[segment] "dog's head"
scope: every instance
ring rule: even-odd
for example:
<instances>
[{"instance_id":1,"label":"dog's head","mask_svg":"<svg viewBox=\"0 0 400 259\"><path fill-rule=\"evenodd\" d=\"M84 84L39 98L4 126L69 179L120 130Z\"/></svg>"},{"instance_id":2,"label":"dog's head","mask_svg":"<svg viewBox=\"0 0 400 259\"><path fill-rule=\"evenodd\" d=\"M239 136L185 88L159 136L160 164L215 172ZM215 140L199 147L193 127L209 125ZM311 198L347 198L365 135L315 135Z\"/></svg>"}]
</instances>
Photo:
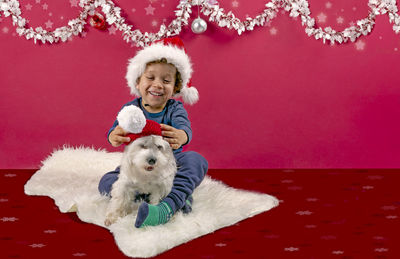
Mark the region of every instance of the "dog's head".
<instances>
[{"instance_id":1,"label":"dog's head","mask_svg":"<svg viewBox=\"0 0 400 259\"><path fill-rule=\"evenodd\" d=\"M169 171L161 169L167 169L167 167L176 167L175 159L171 148L168 142L166 142L161 136L151 135L150 136L142 137L137 139L128 145L125 149L124 154L123 163L127 163L129 167L133 167L138 170L134 170L147 174L152 174L156 173L159 174L163 171Z\"/></svg>"}]
</instances>

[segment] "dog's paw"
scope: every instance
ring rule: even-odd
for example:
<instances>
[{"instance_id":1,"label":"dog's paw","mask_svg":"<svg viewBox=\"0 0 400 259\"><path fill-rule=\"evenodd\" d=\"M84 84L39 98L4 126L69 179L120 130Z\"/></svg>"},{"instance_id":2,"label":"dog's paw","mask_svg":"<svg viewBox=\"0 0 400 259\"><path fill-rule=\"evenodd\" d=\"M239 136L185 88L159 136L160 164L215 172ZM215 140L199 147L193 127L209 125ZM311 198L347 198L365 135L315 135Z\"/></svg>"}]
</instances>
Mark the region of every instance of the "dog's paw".
<instances>
[{"instance_id":1,"label":"dog's paw","mask_svg":"<svg viewBox=\"0 0 400 259\"><path fill-rule=\"evenodd\" d=\"M104 222L105 226L107 226L107 227L113 224L113 221L112 223L110 219L106 219Z\"/></svg>"},{"instance_id":2,"label":"dog's paw","mask_svg":"<svg viewBox=\"0 0 400 259\"><path fill-rule=\"evenodd\" d=\"M115 216L111 214L112 215L108 215L105 220L104 223L106 227L107 225L107 227L113 224L117 221L118 217Z\"/></svg>"}]
</instances>

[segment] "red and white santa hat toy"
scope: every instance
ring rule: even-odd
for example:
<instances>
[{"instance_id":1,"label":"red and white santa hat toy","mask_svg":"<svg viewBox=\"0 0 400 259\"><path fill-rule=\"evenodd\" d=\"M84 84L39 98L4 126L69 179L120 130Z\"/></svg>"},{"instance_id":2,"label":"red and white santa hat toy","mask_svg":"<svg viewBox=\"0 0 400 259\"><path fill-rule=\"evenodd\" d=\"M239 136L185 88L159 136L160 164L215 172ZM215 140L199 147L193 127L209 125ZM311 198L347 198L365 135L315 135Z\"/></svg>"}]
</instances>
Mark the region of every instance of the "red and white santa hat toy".
<instances>
[{"instance_id":1,"label":"red and white santa hat toy","mask_svg":"<svg viewBox=\"0 0 400 259\"><path fill-rule=\"evenodd\" d=\"M118 113L117 118L119 125L126 131L130 133L124 137L129 137L131 140L128 144L139 138L147 136L154 135L162 136L160 124L154 121L146 119L141 109L134 105L130 105L125 107Z\"/></svg>"},{"instance_id":2,"label":"red and white santa hat toy","mask_svg":"<svg viewBox=\"0 0 400 259\"><path fill-rule=\"evenodd\" d=\"M186 52L182 40L178 37L173 37L169 38L165 38L155 42L149 46L145 47L136 54L133 58L129 59L129 63L127 69L126 79L132 95L141 96L136 86L137 79L144 73L147 63L165 58L167 62L173 64L180 73L182 80L182 88L180 92L173 95L175 97L181 97L185 103L192 104L196 103L198 101L199 97L197 89L191 85L192 68L192 64L189 57Z\"/></svg>"}]
</instances>

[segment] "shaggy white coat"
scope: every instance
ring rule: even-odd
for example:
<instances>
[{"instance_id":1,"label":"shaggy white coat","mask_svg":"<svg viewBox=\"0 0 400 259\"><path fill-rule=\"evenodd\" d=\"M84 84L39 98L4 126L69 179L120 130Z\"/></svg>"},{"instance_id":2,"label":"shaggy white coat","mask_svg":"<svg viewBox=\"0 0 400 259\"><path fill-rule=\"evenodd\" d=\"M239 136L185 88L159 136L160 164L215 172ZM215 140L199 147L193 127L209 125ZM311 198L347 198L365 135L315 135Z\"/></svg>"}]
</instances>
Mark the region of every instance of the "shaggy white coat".
<instances>
[{"instance_id":1,"label":"shaggy white coat","mask_svg":"<svg viewBox=\"0 0 400 259\"><path fill-rule=\"evenodd\" d=\"M176 174L176 161L169 143L160 136L151 135L137 139L125 147L122 158L120 173L117 181L113 184L111 194L111 199L107 209L105 224L107 226L115 223L117 219L131 213L137 214L140 202L134 202L135 195L138 193L143 194L150 194L149 201L150 204L157 204L171 192L174 178ZM147 162L151 159L154 159L154 163L150 164Z\"/></svg>"},{"instance_id":2,"label":"shaggy white coat","mask_svg":"<svg viewBox=\"0 0 400 259\"><path fill-rule=\"evenodd\" d=\"M186 242L224 227L232 225L244 219L269 210L278 205L278 200L270 195L235 189L213 179L206 177L199 187L193 193L193 210L190 214L184 215L179 211L167 224L154 227L147 227L139 229L134 227L135 215L130 214L119 220L108 228L113 234L119 249L126 255L132 257L151 257ZM76 211L79 218L83 221L105 227L104 223L108 199L101 196L97 189L100 178L107 172L115 169L120 164L122 153L109 153L103 150L96 150L89 148L72 148L64 147L64 149L56 151L44 161L42 166L25 185L25 193L29 195L42 195L52 197L61 212ZM271 222L265 224L275 224Z\"/></svg>"}]
</instances>

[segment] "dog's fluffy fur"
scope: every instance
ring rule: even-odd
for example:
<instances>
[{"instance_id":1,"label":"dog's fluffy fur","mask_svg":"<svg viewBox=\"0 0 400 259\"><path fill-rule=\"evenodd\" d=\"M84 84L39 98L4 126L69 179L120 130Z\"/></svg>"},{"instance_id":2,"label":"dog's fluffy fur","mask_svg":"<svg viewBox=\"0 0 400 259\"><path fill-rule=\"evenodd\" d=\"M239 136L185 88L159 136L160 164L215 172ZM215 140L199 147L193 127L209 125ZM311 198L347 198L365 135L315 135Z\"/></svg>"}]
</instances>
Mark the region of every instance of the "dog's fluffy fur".
<instances>
[{"instance_id":1,"label":"dog's fluffy fur","mask_svg":"<svg viewBox=\"0 0 400 259\"><path fill-rule=\"evenodd\" d=\"M137 139L128 145L125 149L123 154L119 178L113 185L111 193L111 199L107 209L105 224L108 226L116 222L118 218L131 213L138 208L139 202L135 201L135 196L137 193L144 194L150 194L149 200L150 204L158 204L171 190L176 172L176 162L170 145L160 136L151 135Z\"/></svg>"}]
</instances>

